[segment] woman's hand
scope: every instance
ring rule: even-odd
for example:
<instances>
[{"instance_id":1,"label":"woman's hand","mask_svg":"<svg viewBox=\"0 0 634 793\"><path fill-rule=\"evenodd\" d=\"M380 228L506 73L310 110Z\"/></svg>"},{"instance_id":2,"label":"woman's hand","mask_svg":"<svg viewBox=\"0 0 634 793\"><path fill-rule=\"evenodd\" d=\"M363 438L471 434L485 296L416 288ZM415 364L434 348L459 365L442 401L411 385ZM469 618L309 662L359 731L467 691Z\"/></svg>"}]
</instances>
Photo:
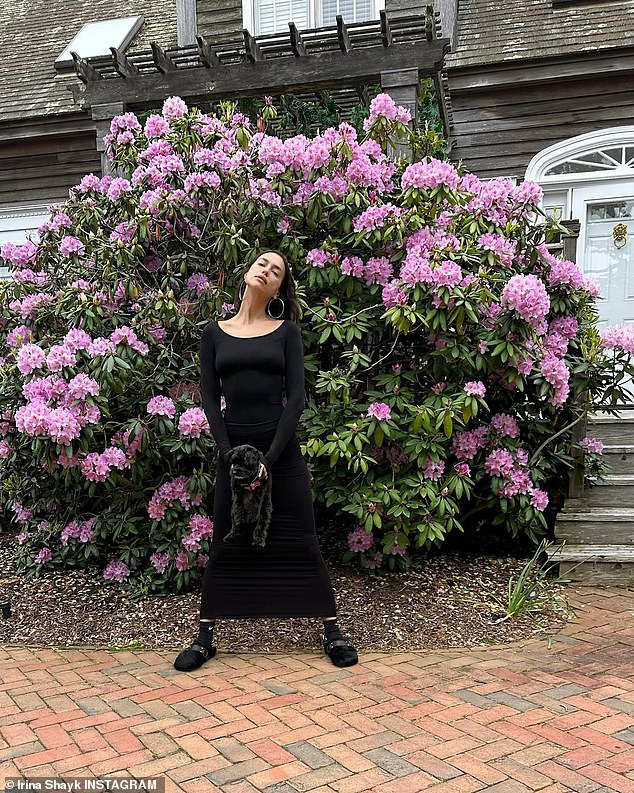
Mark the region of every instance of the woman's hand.
<instances>
[{"instance_id":1,"label":"woman's hand","mask_svg":"<svg viewBox=\"0 0 634 793\"><path fill-rule=\"evenodd\" d=\"M262 462L261 461L258 474L258 478L262 479L266 479L268 476L268 472L264 463Z\"/></svg>"}]
</instances>

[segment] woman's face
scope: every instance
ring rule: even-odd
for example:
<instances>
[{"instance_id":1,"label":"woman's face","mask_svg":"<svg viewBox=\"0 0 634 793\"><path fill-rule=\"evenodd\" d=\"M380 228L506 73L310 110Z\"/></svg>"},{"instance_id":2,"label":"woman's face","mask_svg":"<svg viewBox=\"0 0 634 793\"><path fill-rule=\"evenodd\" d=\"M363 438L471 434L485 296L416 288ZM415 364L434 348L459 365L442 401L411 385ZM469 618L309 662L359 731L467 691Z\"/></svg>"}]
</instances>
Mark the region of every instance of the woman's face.
<instances>
[{"instance_id":1,"label":"woman's face","mask_svg":"<svg viewBox=\"0 0 634 793\"><path fill-rule=\"evenodd\" d=\"M245 280L249 288L262 290L264 294L270 297L277 295L285 273L285 266L283 258L274 252L265 252L256 259L247 272L245 276Z\"/></svg>"}]
</instances>

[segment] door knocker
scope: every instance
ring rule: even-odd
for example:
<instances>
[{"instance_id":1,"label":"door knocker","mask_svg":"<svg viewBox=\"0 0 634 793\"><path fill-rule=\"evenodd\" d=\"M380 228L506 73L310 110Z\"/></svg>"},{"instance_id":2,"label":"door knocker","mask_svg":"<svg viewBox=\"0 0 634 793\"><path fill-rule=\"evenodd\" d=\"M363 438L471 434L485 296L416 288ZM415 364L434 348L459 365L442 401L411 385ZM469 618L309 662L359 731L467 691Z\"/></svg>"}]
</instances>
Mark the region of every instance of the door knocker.
<instances>
[{"instance_id":1,"label":"door knocker","mask_svg":"<svg viewBox=\"0 0 634 793\"><path fill-rule=\"evenodd\" d=\"M613 228L613 236L614 244L617 249L621 249L626 245L627 239L627 232L628 230L626 224L622 223L617 223Z\"/></svg>"}]
</instances>

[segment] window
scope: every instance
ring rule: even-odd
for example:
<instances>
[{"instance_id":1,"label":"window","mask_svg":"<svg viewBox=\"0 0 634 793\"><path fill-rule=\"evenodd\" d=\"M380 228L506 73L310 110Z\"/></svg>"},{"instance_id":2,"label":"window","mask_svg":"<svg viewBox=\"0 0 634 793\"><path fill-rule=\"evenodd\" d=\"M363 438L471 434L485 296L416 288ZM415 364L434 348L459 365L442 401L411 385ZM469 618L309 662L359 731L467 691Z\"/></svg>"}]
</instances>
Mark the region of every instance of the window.
<instances>
[{"instance_id":1,"label":"window","mask_svg":"<svg viewBox=\"0 0 634 793\"><path fill-rule=\"evenodd\" d=\"M288 21L293 21L300 30L318 27L334 26L336 22L336 15L340 13L346 23L355 23L378 19L380 10L384 8L385 0L242 0L243 10L243 26L255 35L262 35L280 32L288 32Z\"/></svg>"},{"instance_id":2,"label":"window","mask_svg":"<svg viewBox=\"0 0 634 793\"><path fill-rule=\"evenodd\" d=\"M144 16L133 16L88 23L84 25L54 62L55 69L59 72L74 71L74 64L71 53L75 52L82 57L109 55L111 46L120 49L126 49L142 26L144 22Z\"/></svg>"},{"instance_id":3,"label":"window","mask_svg":"<svg viewBox=\"0 0 634 793\"><path fill-rule=\"evenodd\" d=\"M46 205L26 205L21 207L4 208L0 207L0 244L7 242L18 244L25 242L39 226L50 218L50 211ZM0 267L0 278L7 278L9 274L9 269L5 267Z\"/></svg>"},{"instance_id":4,"label":"window","mask_svg":"<svg viewBox=\"0 0 634 793\"><path fill-rule=\"evenodd\" d=\"M581 152L547 169L544 175L561 175L565 174L620 170L621 167L634 168L634 147L625 145L619 147L603 148L587 152Z\"/></svg>"},{"instance_id":5,"label":"window","mask_svg":"<svg viewBox=\"0 0 634 793\"><path fill-rule=\"evenodd\" d=\"M336 15L340 14L346 23L361 22L375 18L378 14L373 12L373 4L372 0L321 0L322 12L322 16L321 25L326 26L336 25Z\"/></svg>"}]
</instances>

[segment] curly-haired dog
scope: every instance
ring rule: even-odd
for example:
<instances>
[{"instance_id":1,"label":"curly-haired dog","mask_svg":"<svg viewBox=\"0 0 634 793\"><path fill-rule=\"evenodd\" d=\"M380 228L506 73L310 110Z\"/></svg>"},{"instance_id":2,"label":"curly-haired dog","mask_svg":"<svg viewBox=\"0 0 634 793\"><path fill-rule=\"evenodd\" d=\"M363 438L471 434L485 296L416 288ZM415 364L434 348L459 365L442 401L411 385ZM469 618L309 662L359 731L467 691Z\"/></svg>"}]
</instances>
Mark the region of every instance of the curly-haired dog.
<instances>
[{"instance_id":1,"label":"curly-haired dog","mask_svg":"<svg viewBox=\"0 0 634 793\"><path fill-rule=\"evenodd\" d=\"M224 542L231 543L240 542L242 526L253 525L253 546L263 548L265 544L272 513L271 486L271 475L258 477L260 466L264 461L263 454L256 448L247 443L233 447L229 460L230 464L230 479L232 495L231 517L232 529L224 536Z\"/></svg>"}]
</instances>

